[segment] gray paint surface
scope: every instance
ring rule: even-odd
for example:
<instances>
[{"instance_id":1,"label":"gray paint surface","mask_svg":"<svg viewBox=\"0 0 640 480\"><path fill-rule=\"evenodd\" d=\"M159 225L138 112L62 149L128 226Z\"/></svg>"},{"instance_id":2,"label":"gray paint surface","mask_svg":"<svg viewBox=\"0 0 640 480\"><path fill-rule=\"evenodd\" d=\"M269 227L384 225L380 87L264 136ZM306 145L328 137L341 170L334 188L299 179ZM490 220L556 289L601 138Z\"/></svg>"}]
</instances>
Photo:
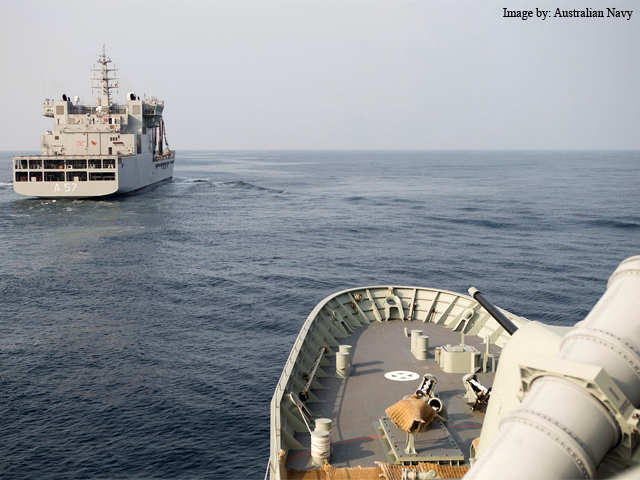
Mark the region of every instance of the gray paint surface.
<instances>
[{"instance_id":1,"label":"gray paint surface","mask_svg":"<svg viewBox=\"0 0 640 480\"><path fill-rule=\"evenodd\" d=\"M93 197L134 191L172 177L175 153L169 149L164 136L164 123L162 116L165 102L154 97L141 99L133 92L128 92L125 104L116 104L113 100L111 91L117 88L117 78L113 76L112 59L106 55L104 47L92 72L92 89L99 92L95 105L81 103L78 96L71 98L64 93L59 100L46 98L42 105L42 115L53 120L53 127L41 136L41 155L22 156L11 159L12 177L15 192L23 195L43 197Z\"/></svg>"}]
</instances>

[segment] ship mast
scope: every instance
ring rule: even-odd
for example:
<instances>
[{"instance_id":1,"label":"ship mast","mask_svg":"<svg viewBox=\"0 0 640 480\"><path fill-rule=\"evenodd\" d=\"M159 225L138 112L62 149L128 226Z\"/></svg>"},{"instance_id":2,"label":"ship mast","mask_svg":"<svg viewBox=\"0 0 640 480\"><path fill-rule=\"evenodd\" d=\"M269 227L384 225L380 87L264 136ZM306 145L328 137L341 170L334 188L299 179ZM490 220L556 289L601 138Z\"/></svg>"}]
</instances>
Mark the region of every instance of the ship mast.
<instances>
[{"instance_id":1,"label":"ship mast","mask_svg":"<svg viewBox=\"0 0 640 480\"><path fill-rule=\"evenodd\" d=\"M108 65L112 62L111 58L106 55L104 44L102 51L97 60L97 68L92 69L93 75L91 79L92 81L91 90L99 90L100 96L97 100L97 104L102 107L103 110L107 112L112 104L111 99L111 90L118 88L117 78L110 76L111 72L116 72L117 68L109 68Z\"/></svg>"}]
</instances>

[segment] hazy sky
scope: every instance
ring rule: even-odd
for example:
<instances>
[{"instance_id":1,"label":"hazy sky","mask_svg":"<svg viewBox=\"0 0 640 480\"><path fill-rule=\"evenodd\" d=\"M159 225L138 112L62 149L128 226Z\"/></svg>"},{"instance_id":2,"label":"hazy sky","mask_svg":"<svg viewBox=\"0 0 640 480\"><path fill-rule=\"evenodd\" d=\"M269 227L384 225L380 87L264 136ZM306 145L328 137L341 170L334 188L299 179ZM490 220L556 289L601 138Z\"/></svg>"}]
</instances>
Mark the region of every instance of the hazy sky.
<instances>
[{"instance_id":1,"label":"hazy sky","mask_svg":"<svg viewBox=\"0 0 640 480\"><path fill-rule=\"evenodd\" d=\"M57 1L38 2L2 0L0 13L3 114L0 118L0 150L38 150L40 133L52 123L41 116L41 100L66 93L94 103L89 87L89 69L103 43L120 69L120 99L130 90L155 95L166 100L167 136L173 148L182 149L640 149L640 2L636 0L584 1L397 0L197 1ZM603 19L527 20L502 18L502 6L513 8L604 8L635 9L631 21Z\"/></svg>"}]
</instances>

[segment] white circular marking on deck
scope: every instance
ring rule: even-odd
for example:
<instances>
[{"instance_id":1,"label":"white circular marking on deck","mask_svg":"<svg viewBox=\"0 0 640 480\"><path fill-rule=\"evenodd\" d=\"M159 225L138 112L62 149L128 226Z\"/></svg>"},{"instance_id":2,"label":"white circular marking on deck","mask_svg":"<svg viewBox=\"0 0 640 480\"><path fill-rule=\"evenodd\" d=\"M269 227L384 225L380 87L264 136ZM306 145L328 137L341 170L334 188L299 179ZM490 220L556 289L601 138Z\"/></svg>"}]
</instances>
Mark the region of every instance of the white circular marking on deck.
<instances>
[{"instance_id":1,"label":"white circular marking on deck","mask_svg":"<svg viewBox=\"0 0 640 480\"><path fill-rule=\"evenodd\" d=\"M395 381L410 381L415 380L419 378L419 374L409 371L391 371L384 374L384 378Z\"/></svg>"}]
</instances>

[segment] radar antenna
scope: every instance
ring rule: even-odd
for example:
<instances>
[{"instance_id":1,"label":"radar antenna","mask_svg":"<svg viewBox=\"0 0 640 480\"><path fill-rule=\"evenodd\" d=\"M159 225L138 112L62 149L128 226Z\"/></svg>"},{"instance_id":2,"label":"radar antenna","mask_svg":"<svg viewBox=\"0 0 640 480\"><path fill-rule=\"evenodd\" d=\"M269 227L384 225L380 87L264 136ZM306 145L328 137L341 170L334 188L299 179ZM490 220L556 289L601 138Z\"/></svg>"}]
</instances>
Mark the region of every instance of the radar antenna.
<instances>
[{"instance_id":1,"label":"radar antenna","mask_svg":"<svg viewBox=\"0 0 640 480\"><path fill-rule=\"evenodd\" d=\"M91 85L92 91L97 89L100 93L97 104L108 112L109 108L112 104L111 99L111 90L118 89L118 78L109 75L113 72L117 72L117 68L109 68L108 64L112 63L111 58L106 55L105 47L103 44L102 52L98 57L96 66L92 70Z\"/></svg>"}]
</instances>

